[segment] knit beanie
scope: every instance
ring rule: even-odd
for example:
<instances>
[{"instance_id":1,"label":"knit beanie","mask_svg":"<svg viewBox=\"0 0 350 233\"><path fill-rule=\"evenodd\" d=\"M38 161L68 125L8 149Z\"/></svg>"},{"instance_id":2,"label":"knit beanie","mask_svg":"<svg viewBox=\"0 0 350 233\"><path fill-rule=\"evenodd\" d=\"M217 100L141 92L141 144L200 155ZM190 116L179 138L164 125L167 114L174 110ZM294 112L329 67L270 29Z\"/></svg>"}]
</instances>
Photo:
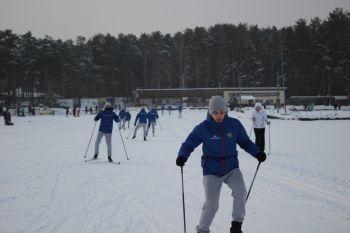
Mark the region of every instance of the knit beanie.
<instances>
[{"instance_id":1,"label":"knit beanie","mask_svg":"<svg viewBox=\"0 0 350 233\"><path fill-rule=\"evenodd\" d=\"M106 102L105 104L105 108L111 108L112 106L113 105L109 102Z\"/></svg>"},{"instance_id":2,"label":"knit beanie","mask_svg":"<svg viewBox=\"0 0 350 233\"><path fill-rule=\"evenodd\" d=\"M224 100L221 96L212 96L209 102L209 109L208 109L210 116L214 111L218 112L222 111L226 113L227 113L227 109L226 104Z\"/></svg>"}]
</instances>

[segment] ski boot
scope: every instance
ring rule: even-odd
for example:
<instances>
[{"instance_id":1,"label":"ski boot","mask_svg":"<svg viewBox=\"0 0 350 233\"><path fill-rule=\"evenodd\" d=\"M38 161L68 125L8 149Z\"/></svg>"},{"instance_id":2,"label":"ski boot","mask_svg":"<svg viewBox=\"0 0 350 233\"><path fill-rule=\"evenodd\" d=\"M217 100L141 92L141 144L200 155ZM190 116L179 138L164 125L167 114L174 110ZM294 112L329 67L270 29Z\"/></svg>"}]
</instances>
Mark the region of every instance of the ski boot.
<instances>
[{"instance_id":1,"label":"ski boot","mask_svg":"<svg viewBox=\"0 0 350 233\"><path fill-rule=\"evenodd\" d=\"M99 154L95 154L93 158L93 159L97 159L98 155Z\"/></svg>"},{"instance_id":2,"label":"ski boot","mask_svg":"<svg viewBox=\"0 0 350 233\"><path fill-rule=\"evenodd\" d=\"M108 157L108 162L113 163L113 161L111 157L109 155Z\"/></svg>"},{"instance_id":3,"label":"ski boot","mask_svg":"<svg viewBox=\"0 0 350 233\"><path fill-rule=\"evenodd\" d=\"M231 223L230 233L242 233L241 228L242 224L241 222L233 221Z\"/></svg>"}]
</instances>

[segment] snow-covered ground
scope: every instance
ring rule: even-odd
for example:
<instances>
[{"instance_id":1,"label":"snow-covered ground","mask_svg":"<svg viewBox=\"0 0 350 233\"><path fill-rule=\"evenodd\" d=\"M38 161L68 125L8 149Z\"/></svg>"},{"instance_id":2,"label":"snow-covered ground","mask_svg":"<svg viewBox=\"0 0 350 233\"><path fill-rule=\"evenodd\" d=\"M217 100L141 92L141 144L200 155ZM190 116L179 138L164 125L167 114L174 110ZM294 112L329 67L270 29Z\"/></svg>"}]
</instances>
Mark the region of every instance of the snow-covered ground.
<instances>
[{"instance_id":1,"label":"snow-covered ground","mask_svg":"<svg viewBox=\"0 0 350 233\"><path fill-rule=\"evenodd\" d=\"M121 161L121 165L106 163L106 144L102 140L99 160L86 164L83 159L94 125L93 116L83 114L78 118L69 117L59 114L53 116L13 117L14 127L5 126L2 120L0 127L0 233L179 233L183 231L181 176L180 168L175 165L175 161L179 147L193 127L206 117L206 110L184 110L182 119L177 118L177 111L160 117L160 124L157 128L156 136L145 142L141 138L141 128L135 140L127 139L130 131L121 131L130 161L126 160L120 135L116 127L113 134L113 157L115 161ZM266 162L261 165L247 204L247 213L243 228L244 233L268 232L275 233L348 233L350 228L350 156L349 137L350 121L290 121L272 120L271 128L266 130L267 146L269 152L269 135L271 139L271 152ZM187 232L193 232L198 221L203 201L202 172L200 165L201 148L199 147L192 155L184 168L184 181L186 210ZM229 189L223 185L220 202L220 207L212 224L211 232L217 233L229 232L232 201ZM256 160L240 150L240 166L248 189L252 180L257 164ZM251 128L250 113L229 112L229 115L240 119L249 134ZM94 135L87 156L93 155ZM132 110L133 120L137 110Z\"/></svg>"}]
</instances>

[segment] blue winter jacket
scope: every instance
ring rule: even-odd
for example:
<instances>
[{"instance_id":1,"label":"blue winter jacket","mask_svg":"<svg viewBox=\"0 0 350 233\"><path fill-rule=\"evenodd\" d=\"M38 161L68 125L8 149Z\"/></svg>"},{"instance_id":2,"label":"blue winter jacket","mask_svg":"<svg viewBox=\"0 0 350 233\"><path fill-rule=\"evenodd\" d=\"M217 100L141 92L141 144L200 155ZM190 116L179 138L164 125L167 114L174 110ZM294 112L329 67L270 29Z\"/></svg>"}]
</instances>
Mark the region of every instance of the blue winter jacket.
<instances>
[{"instance_id":1,"label":"blue winter jacket","mask_svg":"<svg viewBox=\"0 0 350 233\"><path fill-rule=\"evenodd\" d=\"M138 120L139 122L139 123L143 124L147 124L148 115L143 107L138 114L136 116L134 124L135 126Z\"/></svg>"},{"instance_id":2,"label":"blue winter jacket","mask_svg":"<svg viewBox=\"0 0 350 233\"><path fill-rule=\"evenodd\" d=\"M126 112L123 108L119 113L118 118L119 116L120 121L121 120L126 118Z\"/></svg>"},{"instance_id":3,"label":"blue winter jacket","mask_svg":"<svg viewBox=\"0 0 350 233\"><path fill-rule=\"evenodd\" d=\"M156 122L156 121L159 117L157 111L155 109L151 110L148 114L148 118L149 122Z\"/></svg>"},{"instance_id":4,"label":"blue winter jacket","mask_svg":"<svg viewBox=\"0 0 350 233\"><path fill-rule=\"evenodd\" d=\"M195 127L181 147L177 155L187 159L197 146L203 143L202 148L203 154L201 158L201 165L203 169L203 175L210 175L223 176L232 170L239 167L238 154L236 144L238 145L247 152L256 158L259 152L259 148L250 140L243 126L239 120L230 117L226 115L222 123L216 123L208 113L207 119Z\"/></svg>"},{"instance_id":5,"label":"blue winter jacket","mask_svg":"<svg viewBox=\"0 0 350 233\"><path fill-rule=\"evenodd\" d=\"M95 116L94 120L97 121L100 119L101 119L99 130L100 131L104 133L112 133L113 127L113 119L115 122L119 122L119 119L117 115L113 110L113 108L105 108L104 110L100 112Z\"/></svg>"}]
</instances>

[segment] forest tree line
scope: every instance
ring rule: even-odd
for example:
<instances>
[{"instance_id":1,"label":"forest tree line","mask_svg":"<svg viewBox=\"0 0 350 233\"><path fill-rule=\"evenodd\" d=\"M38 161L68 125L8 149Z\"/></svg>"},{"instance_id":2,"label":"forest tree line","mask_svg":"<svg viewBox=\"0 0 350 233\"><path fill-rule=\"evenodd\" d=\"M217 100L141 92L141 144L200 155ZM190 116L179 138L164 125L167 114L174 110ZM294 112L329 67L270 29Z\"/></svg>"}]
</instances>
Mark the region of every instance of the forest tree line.
<instances>
[{"instance_id":1,"label":"forest tree line","mask_svg":"<svg viewBox=\"0 0 350 233\"><path fill-rule=\"evenodd\" d=\"M294 25L279 29L275 27L261 28L255 25L239 24L218 24L208 28L198 27L178 32L173 35L156 32L142 34L138 37L132 34L120 34L116 37L109 34L97 34L89 39L80 36L74 40L56 40L48 36L41 38L34 38L30 31L22 35L15 34L10 30L0 31L0 93L3 99L7 96L14 96L19 92L23 97L42 95L47 99L58 98L77 98L114 97L118 96L131 97L135 88L193 88L216 87L267 87L282 86L287 87L287 96L298 95L350 95L350 13L337 7L324 21L316 17L308 21L304 19L297 20Z\"/></svg>"}]
</instances>

